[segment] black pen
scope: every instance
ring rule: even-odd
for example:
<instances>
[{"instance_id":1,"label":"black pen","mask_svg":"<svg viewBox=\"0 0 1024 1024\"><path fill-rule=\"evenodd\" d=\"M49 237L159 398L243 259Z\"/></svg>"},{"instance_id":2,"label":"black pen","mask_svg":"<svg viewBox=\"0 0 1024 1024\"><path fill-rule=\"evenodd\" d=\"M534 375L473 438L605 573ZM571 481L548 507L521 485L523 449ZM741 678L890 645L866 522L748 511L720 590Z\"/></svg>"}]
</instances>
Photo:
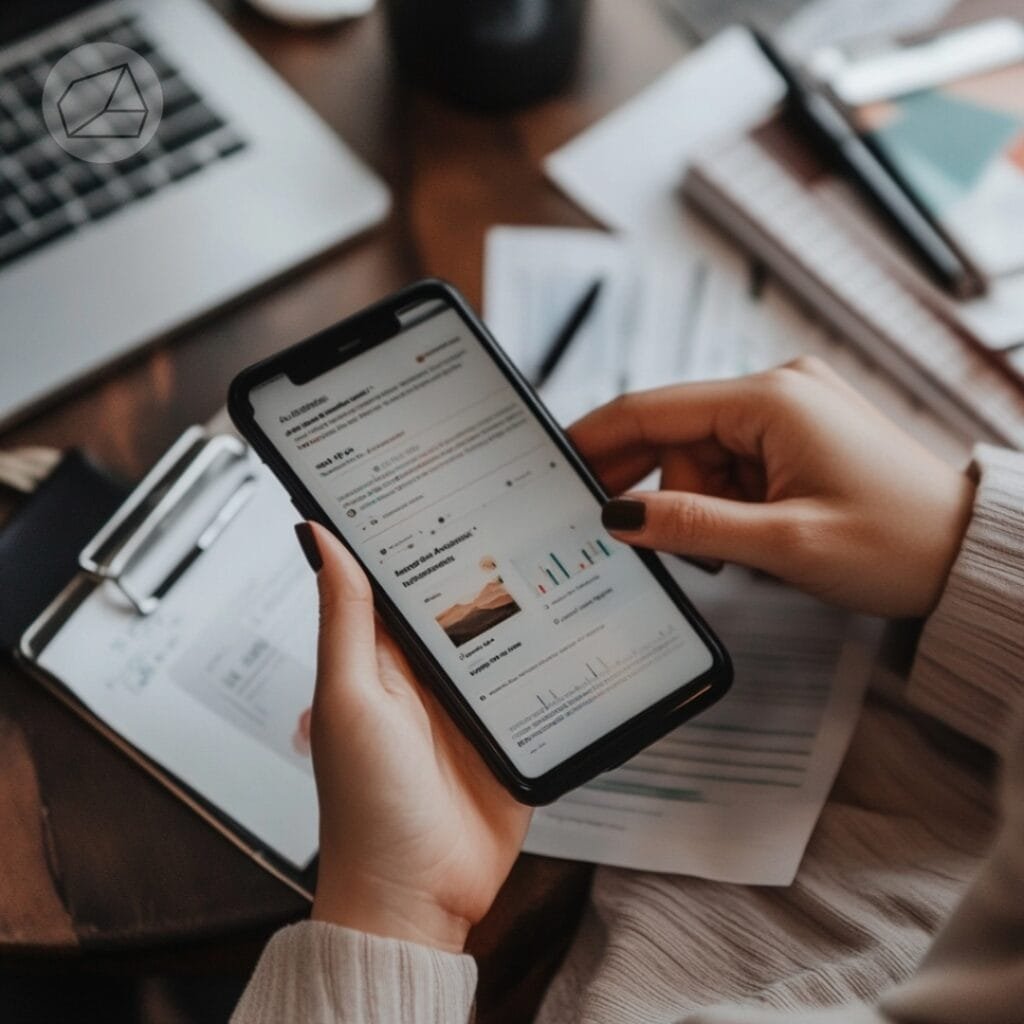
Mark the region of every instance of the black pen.
<instances>
[{"instance_id":1,"label":"black pen","mask_svg":"<svg viewBox=\"0 0 1024 1024\"><path fill-rule=\"evenodd\" d=\"M818 146L837 163L845 174L893 224L936 282L959 299L972 298L985 293L985 278L920 201L901 173L878 148L860 136L841 108L823 93L807 84L763 34L751 29L757 45L786 83L788 105Z\"/></svg>"},{"instance_id":2,"label":"black pen","mask_svg":"<svg viewBox=\"0 0 1024 1024\"><path fill-rule=\"evenodd\" d=\"M533 385L538 388L543 385L564 355L570 344L592 311L604 283L599 277L587 289L553 339L534 378Z\"/></svg>"}]
</instances>

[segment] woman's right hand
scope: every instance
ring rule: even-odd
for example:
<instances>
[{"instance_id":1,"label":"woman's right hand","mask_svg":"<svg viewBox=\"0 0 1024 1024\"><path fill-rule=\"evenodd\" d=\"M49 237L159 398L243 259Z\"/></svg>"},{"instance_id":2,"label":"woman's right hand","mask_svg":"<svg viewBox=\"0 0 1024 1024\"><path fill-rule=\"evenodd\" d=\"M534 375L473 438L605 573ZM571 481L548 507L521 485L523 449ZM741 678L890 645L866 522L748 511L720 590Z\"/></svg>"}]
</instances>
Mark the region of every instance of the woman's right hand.
<instances>
[{"instance_id":1,"label":"woman's right hand","mask_svg":"<svg viewBox=\"0 0 1024 1024\"><path fill-rule=\"evenodd\" d=\"M965 473L947 465L895 426L820 360L803 358L784 367L736 380L678 385L624 396L582 418L570 431L572 439L611 493L618 494L660 467L661 491L627 494L605 506L604 524L619 539L630 544L688 555L723 559L763 570L834 603L869 613L890 616L925 616L935 607L972 512L974 485Z\"/></svg>"}]
</instances>

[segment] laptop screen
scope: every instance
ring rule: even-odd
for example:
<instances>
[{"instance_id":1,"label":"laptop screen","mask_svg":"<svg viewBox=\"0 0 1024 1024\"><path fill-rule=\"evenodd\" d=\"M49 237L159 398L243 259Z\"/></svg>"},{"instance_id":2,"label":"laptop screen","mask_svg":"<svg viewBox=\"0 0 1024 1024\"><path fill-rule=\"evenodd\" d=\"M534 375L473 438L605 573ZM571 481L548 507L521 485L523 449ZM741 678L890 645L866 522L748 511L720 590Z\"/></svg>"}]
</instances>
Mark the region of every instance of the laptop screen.
<instances>
[{"instance_id":1,"label":"laptop screen","mask_svg":"<svg viewBox=\"0 0 1024 1024\"><path fill-rule=\"evenodd\" d=\"M17 40L58 21L80 10L93 5L97 0L34 0L30 3L5 3L0 6L0 45Z\"/></svg>"}]
</instances>

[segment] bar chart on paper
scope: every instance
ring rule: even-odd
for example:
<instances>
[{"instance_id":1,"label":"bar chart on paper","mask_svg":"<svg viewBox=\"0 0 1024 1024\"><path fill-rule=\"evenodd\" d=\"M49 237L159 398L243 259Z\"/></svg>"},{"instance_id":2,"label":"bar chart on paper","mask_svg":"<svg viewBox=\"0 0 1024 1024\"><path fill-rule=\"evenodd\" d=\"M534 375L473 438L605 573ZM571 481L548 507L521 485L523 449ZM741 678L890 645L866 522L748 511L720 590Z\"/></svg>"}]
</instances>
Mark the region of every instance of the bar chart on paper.
<instances>
[{"instance_id":1,"label":"bar chart on paper","mask_svg":"<svg viewBox=\"0 0 1024 1024\"><path fill-rule=\"evenodd\" d=\"M529 582L534 593L541 596L549 594L572 582L574 578L595 568L599 563L612 557L613 552L610 540L597 537L590 538L571 524L568 528L546 539L529 556L516 560L517 569Z\"/></svg>"}]
</instances>

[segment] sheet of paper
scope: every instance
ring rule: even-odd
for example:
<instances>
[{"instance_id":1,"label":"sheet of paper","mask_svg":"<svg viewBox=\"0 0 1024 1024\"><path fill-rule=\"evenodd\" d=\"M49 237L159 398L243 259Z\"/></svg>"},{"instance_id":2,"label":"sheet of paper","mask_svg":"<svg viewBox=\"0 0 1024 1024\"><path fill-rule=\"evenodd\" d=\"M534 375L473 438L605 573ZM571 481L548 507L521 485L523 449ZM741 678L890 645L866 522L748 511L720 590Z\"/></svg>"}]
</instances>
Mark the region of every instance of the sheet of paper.
<instances>
[{"instance_id":1,"label":"sheet of paper","mask_svg":"<svg viewBox=\"0 0 1024 1024\"><path fill-rule=\"evenodd\" d=\"M727 346L707 345L699 349L692 344L706 318L709 302L730 310L747 305L750 279L744 261L733 252L722 252L717 260L698 250L680 259L678 252L666 257L660 249L631 244L627 236L579 229L499 227L488 233L485 255L485 315L495 335L528 377L532 377L546 350L582 294L597 277L604 283L598 302L540 393L558 421L566 424L620 393L711 374L702 363L718 365Z\"/></svg>"},{"instance_id":2,"label":"sheet of paper","mask_svg":"<svg viewBox=\"0 0 1024 1024\"><path fill-rule=\"evenodd\" d=\"M585 210L609 227L628 235L631 254L624 259L639 277L630 294L624 339L630 356L614 380L588 389L606 394L660 385L675 380L715 375L723 361L729 363L728 344L696 345L696 334L707 329L710 308L732 313L746 308L751 281L746 261L688 213L680 201L679 190L688 162L714 140L743 131L764 116L783 95L783 85L744 29L731 27L690 54L633 99L551 155L544 161L547 175ZM500 340L507 321L499 295L513 284L502 270L502 287L487 288L487 306ZM547 246L566 248L564 237L546 235ZM711 314L714 330L727 329L722 321ZM585 345L571 352L579 366ZM504 251L497 245L492 258L501 262ZM570 404L557 394L558 411ZM563 377L567 387L579 378ZM525 301L521 288L516 301Z\"/></svg>"},{"instance_id":3,"label":"sheet of paper","mask_svg":"<svg viewBox=\"0 0 1024 1024\"><path fill-rule=\"evenodd\" d=\"M314 685L317 611L315 583L295 543L291 527L296 517L276 480L252 457L251 470L260 482L254 497L214 544L185 573L152 616L139 617L110 584L94 591L44 651L40 664L68 686L85 705L144 754L189 786L290 862L303 868L317 851L318 813L304 716Z\"/></svg>"},{"instance_id":4,"label":"sheet of paper","mask_svg":"<svg viewBox=\"0 0 1024 1024\"><path fill-rule=\"evenodd\" d=\"M764 116L783 95L783 84L743 28L727 29L674 66L632 100L549 156L544 163L548 176L589 213L610 228L670 232L680 226L681 208L676 196L688 159L711 141L740 133Z\"/></svg>"},{"instance_id":5,"label":"sheet of paper","mask_svg":"<svg viewBox=\"0 0 1024 1024\"><path fill-rule=\"evenodd\" d=\"M577 303L596 279L603 283L598 300L540 393L557 419L566 424L617 394L630 361L630 351L636 336L636 318L641 280L628 247L618 238L601 231L498 227L489 232L486 242L484 286L486 317L505 349L528 378L533 380L549 347Z\"/></svg>"},{"instance_id":6,"label":"sheet of paper","mask_svg":"<svg viewBox=\"0 0 1024 1024\"><path fill-rule=\"evenodd\" d=\"M736 249L712 236L685 252L644 247L633 234L619 235L580 229L497 227L489 233L485 251L485 315L491 330L529 377L549 342L594 276L601 276L606 284L590 318L541 392L552 413L565 425L619 393L681 381L730 377L767 369L804 354L819 355L899 424L937 454L956 464L966 460L970 440L945 425L893 380L774 285L763 285Z\"/></svg>"},{"instance_id":7,"label":"sheet of paper","mask_svg":"<svg viewBox=\"0 0 1024 1024\"><path fill-rule=\"evenodd\" d=\"M870 673L877 631L872 625L737 568L713 580L669 559L665 562L723 640L735 663L734 687L719 704L655 744L628 763L535 813L524 849L534 853L639 869L692 875L732 883L782 885L791 883L849 742Z\"/></svg>"}]
</instances>

